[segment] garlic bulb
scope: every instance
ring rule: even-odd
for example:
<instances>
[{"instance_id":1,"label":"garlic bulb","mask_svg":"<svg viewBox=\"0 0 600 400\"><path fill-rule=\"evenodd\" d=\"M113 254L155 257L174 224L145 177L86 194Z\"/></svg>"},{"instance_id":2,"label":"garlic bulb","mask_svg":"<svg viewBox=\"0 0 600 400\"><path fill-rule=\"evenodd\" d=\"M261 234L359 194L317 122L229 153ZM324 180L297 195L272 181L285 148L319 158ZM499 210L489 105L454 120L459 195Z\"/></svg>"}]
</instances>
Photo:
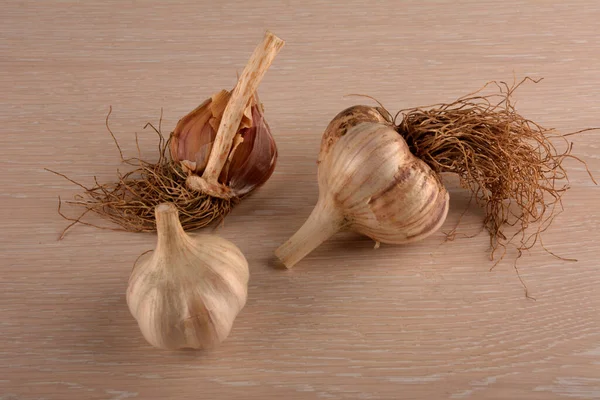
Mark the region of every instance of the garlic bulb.
<instances>
[{"instance_id":1,"label":"garlic bulb","mask_svg":"<svg viewBox=\"0 0 600 400\"><path fill-rule=\"evenodd\" d=\"M191 173L185 182L189 188L218 198L228 199L243 196L267 181L274 169L277 156L276 147L269 128L264 119L262 107L257 98L256 91L260 82L285 42L271 32L267 31L261 43L256 47L232 92L222 91L214 95L180 121L172 135L171 154L173 160L180 163Z\"/></svg>"},{"instance_id":2,"label":"garlic bulb","mask_svg":"<svg viewBox=\"0 0 600 400\"><path fill-rule=\"evenodd\" d=\"M277 148L269 127L264 117L264 110L255 94L247 105L227 159L217 180L231 191L231 196L242 197L263 184L269 179L275 168L277 157ZM216 93L179 121L171 137L170 146L171 158L176 162L180 162L185 170L196 176L201 176L206 168L216 137L218 128L226 106L231 97L231 92L224 90Z\"/></svg>"},{"instance_id":3,"label":"garlic bulb","mask_svg":"<svg viewBox=\"0 0 600 400\"><path fill-rule=\"evenodd\" d=\"M158 240L155 251L135 266L130 277L127 293L127 303L131 313L137 321L142 334L151 345L163 349L198 348L210 348L221 342L228 336L235 318L246 302L249 273L247 261L239 249L229 241L214 235L204 235L190 236L185 233L179 221L177 209L171 203L162 203L155 208Z\"/></svg>"},{"instance_id":4,"label":"garlic bulb","mask_svg":"<svg viewBox=\"0 0 600 400\"><path fill-rule=\"evenodd\" d=\"M376 109L364 106L359 106L343 111L331 122L323 137L318 170L319 196L317 204L306 222L289 240L276 250L276 254L288 268L295 264L331 236L341 230L350 230L369 236L377 242L398 244L407 243L423 239L439 229L447 215L449 199L448 193L430 167L411 153L404 139L393 129L388 118Z\"/></svg>"}]
</instances>

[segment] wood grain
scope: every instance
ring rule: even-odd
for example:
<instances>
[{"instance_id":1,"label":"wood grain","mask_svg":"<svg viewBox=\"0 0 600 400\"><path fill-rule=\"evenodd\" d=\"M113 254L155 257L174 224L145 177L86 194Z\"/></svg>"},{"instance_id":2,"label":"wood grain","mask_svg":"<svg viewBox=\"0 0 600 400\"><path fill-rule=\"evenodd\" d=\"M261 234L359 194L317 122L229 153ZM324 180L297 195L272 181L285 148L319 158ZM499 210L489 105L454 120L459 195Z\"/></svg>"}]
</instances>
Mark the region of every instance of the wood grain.
<instances>
[{"instance_id":1,"label":"wood grain","mask_svg":"<svg viewBox=\"0 0 600 400\"><path fill-rule=\"evenodd\" d=\"M526 116L563 132L600 125L600 4L596 1L430 1L380 2L254 1L102 2L5 0L0 5L1 54L0 219L0 399L302 399L507 399L600 398L599 188L591 183L581 164L568 160L572 188L565 197L565 209L543 239L551 250L579 262L560 261L535 248L519 261L520 272L536 301L526 300L510 257L490 272L486 235L446 242L441 232L421 243L373 249L373 242L351 234L338 234L290 271L274 269L273 251L295 231L309 214L317 198L316 159L321 134L328 121L344 107L369 100L342 97L350 93L372 94L392 110L450 100L481 87L488 80L528 76L546 80L525 86L517 93L519 111ZM263 188L237 208L217 231L245 251L251 267L249 299L225 345L210 353L157 351L146 344L125 304L125 287L135 257L155 244L154 235L120 233L78 226L59 243L56 239L66 223L56 214L57 196L72 198L80 189L42 168L63 172L85 184L112 179L122 164L103 123L110 104L114 108L110 123L126 154L135 155L134 133L138 131L143 154L150 159L156 154L156 136L142 127L149 121L156 123L163 108L162 130L169 132L178 120L216 90L230 87L267 28L287 42L261 85L260 94L281 153L275 174ZM598 131L574 136L574 152L585 159L595 176L600 178L600 141ZM443 231L453 228L469 197L451 182L451 210ZM470 207L458 228L463 234L477 233L482 212Z\"/></svg>"}]
</instances>

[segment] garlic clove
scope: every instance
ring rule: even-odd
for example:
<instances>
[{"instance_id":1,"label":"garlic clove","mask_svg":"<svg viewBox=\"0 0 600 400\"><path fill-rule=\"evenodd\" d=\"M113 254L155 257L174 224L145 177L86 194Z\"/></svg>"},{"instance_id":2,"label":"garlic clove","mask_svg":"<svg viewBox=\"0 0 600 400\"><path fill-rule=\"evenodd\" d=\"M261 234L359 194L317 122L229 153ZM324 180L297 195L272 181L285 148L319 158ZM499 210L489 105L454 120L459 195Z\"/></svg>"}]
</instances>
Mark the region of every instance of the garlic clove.
<instances>
[{"instance_id":1,"label":"garlic clove","mask_svg":"<svg viewBox=\"0 0 600 400\"><path fill-rule=\"evenodd\" d=\"M195 109L179 120L171 136L170 145L171 158L176 162L196 162L194 173L203 171L207 164L211 149L215 139L217 130L214 127L214 120L220 118L227 103L230 97L230 92L223 90L214 94Z\"/></svg>"},{"instance_id":2,"label":"garlic clove","mask_svg":"<svg viewBox=\"0 0 600 400\"><path fill-rule=\"evenodd\" d=\"M229 241L214 235L201 235L189 236L183 230L179 221L177 209L171 204L161 204L155 208L158 239L155 251L137 263L131 274L127 291L127 302L131 313L137 321L142 334L149 343L157 348L170 349L193 348L197 349L214 347L228 337L236 316L246 303L249 274L247 261L239 249Z\"/></svg>"},{"instance_id":3,"label":"garlic clove","mask_svg":"<svg viewBox=\"0 0 600 400\"><path fill-rule=\"evenodd\" d=\"M251 128L243 130L242 137L242 142L232 150L233 154L230 162L227 166L227 174L224 180L239 198L240 197L250 192L267 181L272 174L275 168L277 157L277 149L273 138L260 106L256 104L252 106L252 117L253 125Z\"/></svg>"},{"instance_id":4,"label":"garlic clove","mask_svg":"<svg viewBox=\"0 0 600 400\"><path fill-rule=\"evenodd\" d=\"M399 244L408 243L423 239L439 229L447 217L449 198L448 193L430 167L410 153L408 146L402 137L387 123L360 122L336 137L332 145L325 141L326 148L322 152L318 170L319 194L317 205L304 225L285 243L275 253L287 267L291 267L333 234L341 230L351 230L368 236L377 242Z\"/></svg>"}]
</instances>

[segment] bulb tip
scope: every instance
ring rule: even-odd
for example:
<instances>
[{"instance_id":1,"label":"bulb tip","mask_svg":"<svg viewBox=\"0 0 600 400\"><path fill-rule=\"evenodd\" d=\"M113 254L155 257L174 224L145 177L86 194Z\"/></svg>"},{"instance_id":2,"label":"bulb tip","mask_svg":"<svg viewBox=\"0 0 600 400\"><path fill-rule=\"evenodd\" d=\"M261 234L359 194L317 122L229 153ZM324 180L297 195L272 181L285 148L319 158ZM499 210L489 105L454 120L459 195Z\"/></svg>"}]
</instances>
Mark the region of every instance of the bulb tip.
<instances>
[{"instance_id":1,"label":"bulb tip","mask_svg":"<svg viewBox=\"0 0 600 400\"><path fill-rule=\"evenodd\" d=\"M288 263L287 263L279 252L280 251L278 248L275 252L275 257L272 257L270 264L273 269L283 270L287 270L292 269L292 267L296 264Z\"/></svg>"}]
</instances>

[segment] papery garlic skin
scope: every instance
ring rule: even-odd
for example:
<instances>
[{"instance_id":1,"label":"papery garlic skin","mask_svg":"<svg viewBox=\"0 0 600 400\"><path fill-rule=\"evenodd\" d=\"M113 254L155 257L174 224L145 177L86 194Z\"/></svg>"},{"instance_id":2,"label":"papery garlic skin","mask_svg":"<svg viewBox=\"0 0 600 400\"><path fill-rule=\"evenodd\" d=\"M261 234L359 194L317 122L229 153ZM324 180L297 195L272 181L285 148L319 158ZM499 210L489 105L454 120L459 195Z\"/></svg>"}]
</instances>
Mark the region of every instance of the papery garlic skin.
<instances>
[{"instance_id":1,"label":"papery garlic skin","mask_svg":"<svg viewBox=\"0 0 600 400\"><path fill-rule=\"evenodd\" d=\"M187 169L195 173L201 173L206 167L208 160L216 135L220 119L230 97L230 91L222 90L219 92L215 93L192 111L179 120L171 136L169 144L170 148L171 159L176 162L186 162Z\"/></svg>"},{"instance_id":2,"label":"papery garlic skin","mask_svg":"<svg viewBox=\"0 0 600 400\"><path fill-rule=\"evenodd\" d=\"M391 123L391 116L381 108L362 105L354 105L338 113L330 122L323 133L318 160L318 164L323 160L335 143L351 129L357 125L364 122L369 122L385 124Z\"/></svg>"},{"instance_id":3,"label":"papery garlic skin","mask_svg":"<svg viewBox=\"0 0 600 400\"><path fill-rule=\"evenodd\" d=\"M288 268L292 266L333 234L340 230L354 231L370 237L377 242L400 244L421 240L438 230L444 222L448 212L449 196L436 174L426 164L411 153L405 141L389 124L372 122L360 122L337 137L334 144L321 153L318 173L319 199L313 211L301 229L277 250L276 254Z\"/></svg>"},{"instance_id":4,"label":"papery garlic skin","mask_svg":"<svg viewBox=\"0 0 600 400\"><path fill-rule=\"evenodd\" d=\"M237 197L242 197L265 183L271 176L274 171L278 154L275 142L270 132L270 128L265 119L261 104L256 103L251 106L252 123L251 127L240 130L241 142L235 147L229 160L221 174L219 180L225 183Z\"/></svg>"},{"instance_id":5,"label":"papery garlic skin","mask_svg":"<svg viewBox=\"0 0 600 400\"><path fill-rule=\"evenodd\" d=\"M249 274L247 261L239 249L229 241L214 235L203 235L189 236L182 229L176 208L170 204L162 204L156 207L158 242L154 252L136 264L131 274L127 291L127 303L131 313L137 321L144 338L152 345L160 349L211 348L223 341L230 333L234 320L246 303Z\"/></svg>"}]
</instances>

